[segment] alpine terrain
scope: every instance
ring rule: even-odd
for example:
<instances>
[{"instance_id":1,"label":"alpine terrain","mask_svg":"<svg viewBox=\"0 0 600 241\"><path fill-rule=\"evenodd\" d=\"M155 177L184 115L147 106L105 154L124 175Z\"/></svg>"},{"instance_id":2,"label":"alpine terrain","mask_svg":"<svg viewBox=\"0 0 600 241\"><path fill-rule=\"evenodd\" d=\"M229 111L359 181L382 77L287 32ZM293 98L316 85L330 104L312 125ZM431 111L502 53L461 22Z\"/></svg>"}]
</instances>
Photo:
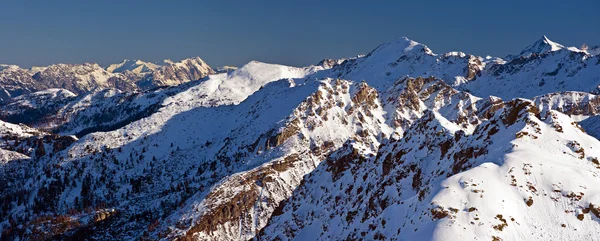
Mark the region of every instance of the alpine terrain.
<instances>
[{"instance_id":1,"label":"alpine terrain","mask_svg":"<svg viewBox=\"0 0 600 241\"><path fill-rule=\"evenodd\" d=\"M63 64L25 69L12 65L0 65L0 231L2 240L494 240L600 240L600 106L600 53L597 48L566 47L544 36L519 52L505 57L477 56L461 52L438 54L425 45L403 37L383 44L366 54L342 59L327 59L308 67L295 67L252 61L238 68L227 66L213 69L198 57L175 62L168 60L158 63L130 59L104 68L95 63Z\"/></svg>"}]
</instances>

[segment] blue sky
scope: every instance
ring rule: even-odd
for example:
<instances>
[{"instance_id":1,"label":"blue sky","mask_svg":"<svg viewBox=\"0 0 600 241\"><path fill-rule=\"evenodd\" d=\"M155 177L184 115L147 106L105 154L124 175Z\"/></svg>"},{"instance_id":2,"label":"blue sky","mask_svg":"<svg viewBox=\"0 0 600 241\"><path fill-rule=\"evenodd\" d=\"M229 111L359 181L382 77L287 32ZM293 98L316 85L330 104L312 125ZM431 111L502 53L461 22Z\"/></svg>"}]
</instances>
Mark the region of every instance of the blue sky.
<instances>
[{"instance_id":1,"label":"blue sky","mask_svg":"<svg viewBox=\"0 0 600 241\"><path fill-rule=\"evenodd\" d=\"M239 66L252 60L300 66L316 63L323 58L349 57L368 52L379 44L403 36L428 45L436 53L459 51L480 55L504 56L510 53L516 53L545 34L552 40L568 46L579 46L584 42L591 46L600 44L600 0L564 1L393 1L270 1L162 1L154 0L52 1L7 0L2 2L0 16L0 63L15 64L25 67L62 63L97 62L102 65L119 62L124 58L157 61L168 58L175 60L199 55L212 66L231 65Z\"/></svg>"}]
</instances>

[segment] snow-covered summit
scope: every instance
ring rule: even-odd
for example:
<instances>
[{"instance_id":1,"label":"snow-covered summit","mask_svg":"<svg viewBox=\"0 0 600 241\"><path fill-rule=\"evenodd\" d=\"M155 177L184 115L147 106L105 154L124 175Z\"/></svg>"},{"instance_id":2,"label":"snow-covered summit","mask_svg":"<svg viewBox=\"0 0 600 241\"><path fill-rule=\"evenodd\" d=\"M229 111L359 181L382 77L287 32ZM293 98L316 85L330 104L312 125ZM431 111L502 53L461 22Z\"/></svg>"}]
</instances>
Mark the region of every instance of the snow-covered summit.
<instances>
[{"instance_id":1,"label":"snow-covered summit","mask_svg":"<svg viewBox=\"0 0 600 241\"><path fill-rule=\"evenodd\" d=\"M424 53L429 55L436 56L427 46L423 44L410 39L406 37L400 37L398 39L384 43L380 45L366 56L373 55L378 55L378 53L385 53L385 55L380 55L381 57L386 56L398 56L404 54L410 53L417 54Z\"/></svg>"},{"instance_id":2,"label":"snow-covered summit","mask_svg":"<svg viewBox=\"0 0 600 241\"><path fill-rule=\"evenodd\" d=\"M588 91L597 92L600 81L597 76L600 72L599 58L573 47L566 48L544 37L524 50L527 55L514 58L509 57L508 61L490 56L482 57L460 52L451 52L439 55L434 53L427 46L406 38L401 38L382 44L368 54L344 61L338 65L334 65L324 76L335 76L346 79L366 81L379 90L384 90L398 79L407 76L420 76L427 77L432 76L442 79L455 88L469 91L478 96L487 96L491 95L509 99L516 97L532 98L539 95L556 91Z\"/></svg>"},{"instance_id":3,"label":"snow-covered summit","mask_svg":"<svg viewBox=\"0 0 600 241\"><path fill-rule=\"evenodd\" d=\"M155 70L160 67L159 65L152 63L134 59L128 60L130 59L127 59L117 64L112 64L108 67L105 69L109 72L114 73L121 73L126 71L130 71L134 73L139 74L148 73Z\"/></svg>"},{"instance_id":4,"label":"snow-covered summit","mask_svg":"<svg viewBox=\"0 0 600 241\"><path fill-rule=\"evenodd\" d=\"M540 39L538 40L531 45L522 50L519 54L519 56L527 57L531 55L532 54L542 54L546 53L560 50L565 48L566 47L558 43L552 41L545 35Z\"/></svg>"},{"instance_id":5,"label":"snow-covered summit","mask_svg":"<svg viewBox=\"0 0 600 241\"><path fill-rule=\"evenodd\" d=\"M300 68L281 65L264 63L257 61L252 61L247 64L231 72L210 75L199 84L186 91L165 100L166 104L174 102L182 104L186 106L215 106L239 103L267 84L281 79L302 78L314 72L313 68Z\"/></svg>"}]
</instances>

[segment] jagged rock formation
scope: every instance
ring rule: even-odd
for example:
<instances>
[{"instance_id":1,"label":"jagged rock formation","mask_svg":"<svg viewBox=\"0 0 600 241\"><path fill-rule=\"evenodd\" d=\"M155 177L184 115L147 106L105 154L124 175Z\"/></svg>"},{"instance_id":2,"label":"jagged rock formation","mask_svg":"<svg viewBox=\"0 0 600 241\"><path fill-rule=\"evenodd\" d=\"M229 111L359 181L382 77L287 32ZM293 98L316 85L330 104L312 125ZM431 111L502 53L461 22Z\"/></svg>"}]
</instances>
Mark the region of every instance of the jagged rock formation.
<instances>
[{"instance_id":1,"label":"jagged rock formation","mask_svg":"<svg viewBox=\"0 0 600 241\"><path fill-rule=\"evenodd\" d=\"M107 71L113 73L123 73L128 71L133 73L136 74L141 74L141 75L149 73L153 71L154 71L160 67L158 64L146 62L139 60L129 60L127 59L122 61L122 62L117 64L113 64L106 68Z\"/></svg>"},{"instance_id":2,"label":"jagged rock formation","mask_svg":"<svg viewBox=\"0 0 600 241\"><path fill-rule=\"evenodd\" d=\"M88 93L92 91L110 88L128 92L151 89L156 87L177 85L188 82L201 79L216 72L199 57L195 57L176 62L166 60L161 65L135 60L125 60L118 64L111 65L105 69L95 63L73 64L58 64L45 67L34 67L30 69L23 69L13 65L0 65L0 101L4 101L21 95L52 88L62 88L79 95Z\"/></svg>"},{"instance_id":3,"label":"jagged rock formation","mask_svg":"<svg viewBox=\"0 0 600 241\"><path fill-rule=\"evenodd\" d=\"M145 76L137 83L141 88L146 89L158 86L177 85L193 80L198 80L204 77L215 73L213 69L201 59L198 57L186 59L179 62L174 62L169 60L165 60L163 65L155 69Z\"/></svg>"},{"instance_id":4,"label":"jagged rock formation","mask_svg":"<svg viewBox=\"0 0 600 241\"><path fill-rule=\"evenodd\" d=\"M559 92L555 93L551 93L533 98L536 104L541 110L556 110L569 116L577 120L583 119L600 114L600 100L597 95L595 95L583 92Z\"/></svg>"},{"instance_id":5,"label":"jagged rock formation","mask_svg":"<svg viewBox=\"0 0 600 241\"><path fill-rule=\"evenodd\" d=\"M465 240L487 239L492 240L584 239L596 236L593 230L599 226L597 213L598 201L591 193L599 191L588 183L598 179L597 150L599 142L583 133L568 117L552 110L542 117L532 102L517 99L504 104L491 118L481 123L471 134L467 134L457 125L435 112L427 111L422 118L415 122L402 139L393 139L381 145L377 155L363 154L359 149L341 150L317 168L280 208L278 213L261 232L260 240L320 239L411 240L446 240L453 237ZM569 173L580 173L574 181ZM349 167L340 169L340 164Z\"/></svg>"},{"instance_id":6,"label":"jagged rock formation","mask_svg":"<svg viewBox=\"0 0 600 241\"><path fill-rule=\"evenodd\" d=\"M107 88L114 87L129 91L137 89L136 85L121 76L113 75L106 71L96 63L86 63L81 65L73 64L59 64L49 66L43 70L34 74L32 78L41 83L47 86L51 86L55 88L63 88L79 94L88 92L98 88Z\"/></svg>"},{"instance_id":7,"label":"jagged rock formation","mask_svg":"<svg viewBox=\"0 0 600 241\"><path fill-rule=\"evenodd\" d=\"M14 65L0 65L0 102L20 95L42 90L48 88L44 84L36 82L28 71L20 68Z\"/></svg>"}]
</instances>

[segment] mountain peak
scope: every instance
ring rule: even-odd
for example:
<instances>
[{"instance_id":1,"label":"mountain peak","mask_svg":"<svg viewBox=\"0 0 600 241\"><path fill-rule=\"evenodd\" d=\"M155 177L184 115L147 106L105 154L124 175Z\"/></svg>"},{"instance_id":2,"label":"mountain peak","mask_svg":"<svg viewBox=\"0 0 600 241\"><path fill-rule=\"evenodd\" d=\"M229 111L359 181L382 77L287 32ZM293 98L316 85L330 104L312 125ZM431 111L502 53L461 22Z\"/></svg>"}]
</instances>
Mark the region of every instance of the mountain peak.
<instances>
[{"instance_id":1,"label":"mountain peak","mask_svg":"<svg viewBox=\"0 0 600 241\"><path fill-rule=\"evenodd\" d=\"M390 53L406 53L411 52L415 50L420 50L428 54L433 55L433 52L425 45L410 39L406 37L400 37L400 38L384 43L380 45L369 54L372 54L378 52L383 52L387 54Z\"/></svg>"},{"instance_id":2,"label":"mountain peak","mask_svg":"<svg viewBox=\"0 0 600 241\"><path fill-rule=\"evenodd\" d=\"M532 54L542 54L546 53L560 50L566 47L564 47L564 46L551 40L545 35L543 35L539 40L535 42L531 45L522 50L519 56L523 56L526 57L531 55Z\"/></svg>"},{"instance_id":3,"label":"mountain peak","mask_svg":"<svg viewBox=\"0 0 600 241\"><path fill-rule=\"evenodd\" d=\"M543 43L552 47L552 51L554 51L558 50L562 48L564 48L564 46L555 42L551 40L545 35L543 35L541 39L539 41L543 42Z\"/></svg>"},{"instance_id":4,"label":"mountain peak","mask_svg":"<svg viewBox=\"0 0 600 241\"><path fill-rule=\"evenodd\" d=\"M423 44L410 39L404 36L394 41L389 42L381 46L387 45L388 46L400 47L401 48L403 52L409 52L413 50L421 50L426 53L431 55L433 53L427 46Z\"/></svg>"},{"instance_id":5,"label":"mountain peak","mask_svg":"<svg viewBox=\"0 0 600 241\"><path fill-rule=\"evenodd\" d=\"M191 62L207 64L198 56L195 57L185 58L178 61L174 61L170 59L166 59L161 62L165 65L173 65L181 63Z\"/></svg>"},{"instance_id":6,"label":"mountain peak","mask_svg":"<svg viewBox=\"0 0 600 241\"><path fill-rule=\"evenodd\" d=\"M545 35L543 35L541 39L542 40L546 42L553 42Z\"/></svg>"},{"instance_id":7,"label":"mountain peak","mask_svg":"<svg viewBox=\"0 0 600 241\"><path fill-rule=\"evenodd\" d=\"M145 73L150 72L157 69L159 65L153 63L147 62L137 59L126 59L117 64L112 64L108 67L105 69L109 72L114 73L121 73L126 71L130 71L137 74Z\"/></svg>"}]
</instances>

